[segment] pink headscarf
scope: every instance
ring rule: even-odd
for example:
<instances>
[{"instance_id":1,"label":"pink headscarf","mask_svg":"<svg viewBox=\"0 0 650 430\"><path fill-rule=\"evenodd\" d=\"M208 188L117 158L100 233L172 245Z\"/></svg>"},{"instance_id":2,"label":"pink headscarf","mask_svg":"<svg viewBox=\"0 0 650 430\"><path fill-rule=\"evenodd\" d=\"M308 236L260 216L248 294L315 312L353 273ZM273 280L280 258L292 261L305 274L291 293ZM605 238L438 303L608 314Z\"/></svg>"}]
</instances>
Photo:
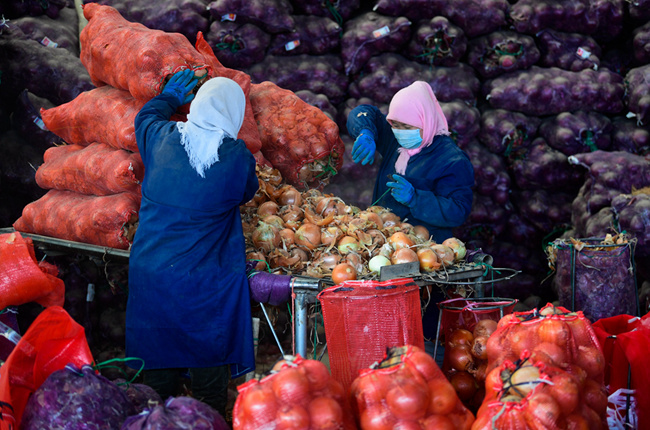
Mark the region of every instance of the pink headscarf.
<instances>
[{"instance_id":1,"label":"pink headscarf","mask_svg":"<svg viewBox=\"0 0 650 430\"><path fill-rule=\"evenodd\" d=\"M401 122L422 129L423 143L417 148L413 149L399 148L399 155L395 165L396 173L404 174L410 157L418 153L433 142L433 138L437 135L449 135L447 121L430 85L423 81L417 81L412 84L398 91L393 97L390 103L387 119Z\"/></svg>"}]
</instances>

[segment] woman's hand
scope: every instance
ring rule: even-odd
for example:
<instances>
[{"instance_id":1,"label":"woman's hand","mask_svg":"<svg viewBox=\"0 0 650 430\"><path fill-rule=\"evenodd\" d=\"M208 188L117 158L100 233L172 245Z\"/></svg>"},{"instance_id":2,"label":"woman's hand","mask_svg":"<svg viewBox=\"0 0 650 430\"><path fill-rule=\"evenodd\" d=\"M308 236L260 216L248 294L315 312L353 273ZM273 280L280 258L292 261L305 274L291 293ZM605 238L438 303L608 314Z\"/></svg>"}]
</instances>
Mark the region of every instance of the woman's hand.
<instances>
[{"instance_id":1,"label":"woman's hand","mask_svg":"<svg viewBox=\"0 0 650 430\"><path fill-rule=\"evenodd\" d=\"M364 129L355 141L352 150L352 158L354 163L359 163L360 161L362 165L371 164L374 162L374 156L376 149L376 144L372 132Z\"/></svg>"},{"instance_id":2,"label":"woman's hand","mask_svg":"<svg viewBox=\"0 0 650 430\"><path fill-rule=\"evenodd\" d=\"M413 185L401 176L394 174L393 179L397 182L388 182L386 185L391 188L391 193L395 200L402 204L408 206L414 198L415 192Z\"/></svg>"},{"instance_id":3,"label":"woman's hand","mask_svg":"<svg viewBox=\"0 0 650 430\"><path fill-rule=\"evenodd\" d=\"M174 95L178 100L180 105L188 103L194 98L194 94L190 92L197 85L198 81L193 70L185 69L174 74L165 86L162 93Z\"/></svg>"}]
</instances>

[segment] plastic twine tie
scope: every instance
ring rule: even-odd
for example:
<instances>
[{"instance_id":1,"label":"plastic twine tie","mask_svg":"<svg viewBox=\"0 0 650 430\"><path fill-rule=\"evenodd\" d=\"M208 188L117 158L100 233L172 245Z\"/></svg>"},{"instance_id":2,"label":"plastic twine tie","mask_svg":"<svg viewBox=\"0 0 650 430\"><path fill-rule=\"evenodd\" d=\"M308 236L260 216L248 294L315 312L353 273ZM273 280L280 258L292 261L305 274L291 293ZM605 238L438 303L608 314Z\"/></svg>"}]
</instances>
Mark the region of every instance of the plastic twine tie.
<instances>
[{"instance_id":1,"label":"plastic twine tie","mask_svg":"<svg viewBox=\"0 0 650 430\"><path fill-rule=\"evenodd\" d=\"M342 29L343 19L337 8L328 0L326 0L325 5L327 9L332 15L334 19L341 28L341 33L340 33L342 36Z\"/></svg>"},{"instance_id":2,"label":"plastic twine tie","mask_svg":"<svg viewBox=\"0 0 650 430\"><path fill-rule=\"evenodd\" d=\"M595 135L593 131L591 130L584 130L584 131L580 133L582 138L583 134L584 135L582 143L589 148L590 151L593 152L598 150L598 148L595 143L595 138L594 140Z\"/></svg>"},{"instance_id":3,"label":"plastic twine tie","mask_svg":"<svg viewBox=\"0 0 650 430\"><path fill-rule=\"evenodd\" d=\"M125 383L120 383L128 385L132 383L140 374L144 370L145 363L143 359L136 357L130 357L126 358L115 358L104 361L96 364L92 366L92 368L99 371L99 370L107 368L114 368L119 370L124 376L128 377L128 376L121 367L108 365L115 362L120 362L122 363L133 360L137 360L142 362L140 369L136 373L131 379L126 381Z\"/></svg>"}]
</instances>

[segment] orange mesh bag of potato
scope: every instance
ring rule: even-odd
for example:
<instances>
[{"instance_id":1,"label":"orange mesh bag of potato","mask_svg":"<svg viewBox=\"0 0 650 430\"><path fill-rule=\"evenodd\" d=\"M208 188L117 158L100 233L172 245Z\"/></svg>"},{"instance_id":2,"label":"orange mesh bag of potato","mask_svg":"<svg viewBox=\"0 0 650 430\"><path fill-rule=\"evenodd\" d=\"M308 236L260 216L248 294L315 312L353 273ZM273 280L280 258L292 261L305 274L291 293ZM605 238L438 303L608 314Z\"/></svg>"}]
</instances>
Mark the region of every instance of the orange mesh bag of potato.
<instances>
[{"instance_id":1,"label":"orange mesh bag of potato","mask_svg":"<svg viewBox=\"0 0 650 430\"><path fill-rule=\"evenodd\" d=\"M121 249L128 249L131 245L137 224L141 195L127 192L105 196L86 195L68 191L50 190L41 198L27 205L23 210L21 217L12 226L18 231L43 235L68 240Z\"/></svg>"},{"instance_id":2,"label":"orange mesh bag of potato","mask_svg":"<svg viewBox=\"0 0 650 430\"><path fill-rule=\"evenodd\" d=\"M144 166L139 154L120 149L116 149L101 143L93 143L88 146L74 145L65 145L49 148L44 154L44 163L37 169L35 177L37 183L41 188L74 191L79 193L102 196L124 192L140 193L140 184L144 175Z\"/></svg>"},{"instance_id":3,"label":"orange mesh bag of potato","mask_svg":"<svg viewBox=\"0 0 650 430\"><path fill-rule=\"evenodd\" d=\"M48 109L40 109L41 116L47 129L63 139L66 143L86 146L96 141L113 147L138 152L135 134L134 120L145 102L134 98L128 91L119 89L109 86L103 86L80 94L70 102Z\"/></svg>"},{"instance_id":4,"label":"orange mesh bag of potato","mask_svg":"<svg viewBox=\"0 0 650 430\"><path fill-rule=\"evenodd\" d=\"M430 429L443 430L447 429L470 430L475 417L462 403L451 384L445 377L433 358L422 349L411 345L406 346L389 348L382 361L361 372L351 385L350 392L353 407L361 430L382 429Z\"/></svg>"},{"instance_id":5,"label":"orange mesh bag of potato","mask_svg":"<svg viewBox=\"0 0 650 430\"><path fill-rule=\"evenodd\" d=\"M270 374L259 380L254 379L237 387L239 393L233 409L233 430L286 429L316 430L321 429L356 430L356 427L348 396L342 385L331 377L326 366L321 361L305 359L298 355L294 357L287 356L275 365Z\"/></svg>"},{"instance_id":6,"label":"orange mesh bag of potato","mask_svg":"<svg viewBox=\"0 0 650 430\"><path fill-rule=\"evenodd\" d=\"M32 240L23 236L18 232L14 232L0 235L0 310L10 306L16 306L31 302L35 302L45 307L57 305L63 307L65 290L64 283L61 279L57 278L58 270L55 266L44 262L38 263L35 254Z\"/></svg>"},{"instance_id":7,"label":"orange mesh bag of potato","mask_svg":"<svg viewBox=\"0 0 650 430\"><path fill-rule=\"evenodd\" d=\"M159 30L150 29L140 23L130 22L123 18L115 8L94 3L85 3L82 9L88 23L80 33L80 60L87 70L94 85L98 87L106 85L128 91L134 98L146 101L160 94L167 78L179 70L188 69L197 71L205 70L209 78L214 76L203 56L192 45L186 37L179 33L170 33Z\"/></svg>"},{"instance_id":8,"label":"orange mesh bag of potato","mask_svg":"<svg viewBox=\"0 0 650 430\"><path fill-rule=\"evenodd\" d=\"M305 102L291 91L283 89L271 82L267 81L251 85L250 98L262 141L262 153L274 168L278 169L287 182L302 189L313 188L320 188L328 183L330 178L342 165L345 147L339 135L339 127L318 108Z\"/></svg>"}]
</instances>

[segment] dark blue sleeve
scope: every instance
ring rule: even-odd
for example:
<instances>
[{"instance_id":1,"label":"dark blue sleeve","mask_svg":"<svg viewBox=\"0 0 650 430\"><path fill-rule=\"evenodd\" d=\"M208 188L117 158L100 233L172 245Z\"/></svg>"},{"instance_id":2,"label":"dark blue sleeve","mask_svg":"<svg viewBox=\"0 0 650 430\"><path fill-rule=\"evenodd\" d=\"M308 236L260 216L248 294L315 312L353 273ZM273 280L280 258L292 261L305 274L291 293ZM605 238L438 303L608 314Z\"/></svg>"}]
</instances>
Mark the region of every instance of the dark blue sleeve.
<instances>
[{"instance_id":1,"label":"dark blue sleeve","mask_svg":"<svg viewBox=\"0 0 650 430\"><path fill-rule=\"evenodd\" d=\"M449 228L461 225L468 217L472 208L474 177L473 166L467 157L454 157L435 181L435 191L414 180L415 197L409 206L412 215L417 219L426 221L436 226Z\"/></svg>"},{"instance_id":2,"label":"dark blue sleeve","mask_svg":"<svg viewBox=\"0 0 650 430\"><path fill-rule=\"evenodd\" d=\"M168 122L178 107L178 103L177 98L171 95L162 93L147 102L138 113L134 121L136 140L140 154L146 154L146 146L147 138L152 132L156 132L159 128L159 126ZM155 126L158 122L158 127Z\"/></svg>"},{"instance_id":3,"label":"dark blue sleeve","mask_svg":"<svg viewBox=\"0 0 650 430\"><path fill-rule=\"evenodd\" d=\"M362 130L366 129L372 132L377 147L376 149L382 156L386 155L388 149L395 146L396 142L390 125L386 120L386 116L375 106L363 104L356 107L349 113L347 120L347 127L349 135L355 140Z\"/></svg>"}]
</instances>

